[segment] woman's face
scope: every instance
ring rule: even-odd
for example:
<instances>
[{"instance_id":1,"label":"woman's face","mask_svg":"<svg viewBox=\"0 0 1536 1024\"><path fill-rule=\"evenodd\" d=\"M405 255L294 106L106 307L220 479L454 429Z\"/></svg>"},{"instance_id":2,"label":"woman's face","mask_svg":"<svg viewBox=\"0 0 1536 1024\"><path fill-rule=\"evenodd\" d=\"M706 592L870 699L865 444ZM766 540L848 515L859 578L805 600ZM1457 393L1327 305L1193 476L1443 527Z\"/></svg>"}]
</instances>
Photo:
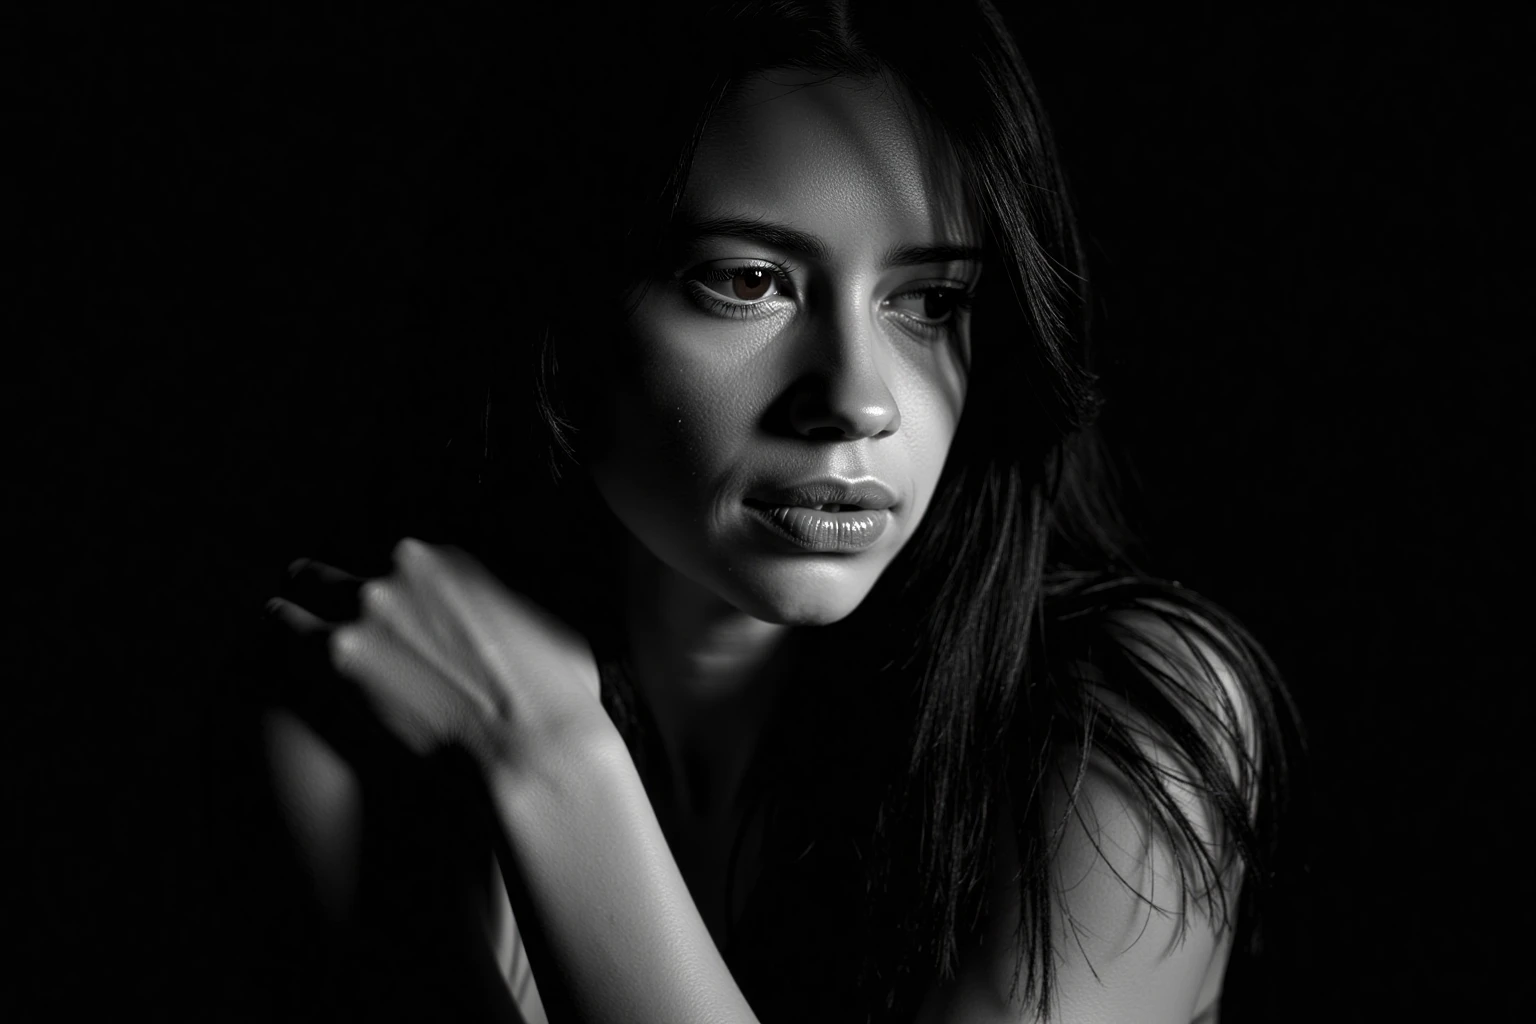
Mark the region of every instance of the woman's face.
<instances>
[{"instance_id":1,"label":"woman's face","mask_svg":"<svg viewBox=\"0 0 1536 1024\"><path fill-rule=\"evenodd\" d=\"M694 162L679 214L681 240L671 269L643 291L620 347L609 408L611 439L592 466L594 481L619 519L663 565L753 617L778 624L827 624L852 613L915 531L933 496L965 402L969 344L968 300L980 273L978 238L962 209L957 182L939 173L896 88L883 80L820 79L797 72L772 72L749 82L713 121Z\"/></svg>"}]
</instances>

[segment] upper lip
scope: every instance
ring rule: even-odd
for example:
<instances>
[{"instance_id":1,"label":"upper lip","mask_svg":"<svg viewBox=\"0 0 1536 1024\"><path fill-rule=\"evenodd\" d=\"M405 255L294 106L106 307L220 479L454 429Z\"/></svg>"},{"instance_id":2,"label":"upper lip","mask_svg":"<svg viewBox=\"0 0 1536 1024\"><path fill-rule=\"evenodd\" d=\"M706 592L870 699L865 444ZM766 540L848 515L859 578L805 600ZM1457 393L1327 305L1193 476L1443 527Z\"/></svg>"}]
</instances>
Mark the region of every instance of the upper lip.
<instances>
[{"instance_id":1,"label":"upper lip","mask_svg":"<svg viewBox=\"0 0 1536 1024\"><path fill-rule=\"evenodd\" d=\"M855 506L864 510L888 509L898 503L895 493L881 481L871 478L850 481L834 478L822 478L783 487L766 487L753 490L746 498L748 503L770 506L795 506L812 508L821 505L836 504Z\"/></svg>"}]
</instances>

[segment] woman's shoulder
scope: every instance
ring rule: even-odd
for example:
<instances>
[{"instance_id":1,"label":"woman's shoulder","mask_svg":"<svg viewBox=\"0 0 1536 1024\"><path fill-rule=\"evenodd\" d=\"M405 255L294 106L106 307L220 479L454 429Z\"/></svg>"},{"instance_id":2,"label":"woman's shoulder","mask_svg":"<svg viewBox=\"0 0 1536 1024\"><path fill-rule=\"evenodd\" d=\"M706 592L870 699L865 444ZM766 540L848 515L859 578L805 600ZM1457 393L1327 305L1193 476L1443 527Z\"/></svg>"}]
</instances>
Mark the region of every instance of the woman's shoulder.
<instances>
[{"instance_id":1,"label":"woman's shoulder","mask_svg":"<svg viewBox=\"0 0 1536 1024\"><path fill-rule=\"evenodd\" d=\"M1217 1000L1236 925L1236 904L1248 866L1257 854L1264 741L1262 695L1274 682L1244 650L1246 635L1232 633L1224 616L1207 604L1153 593L1107 606L1097 627L1101 638L1078 665L1079 709L1076 726L1059 748L1058 776L1048 788L1047 819L1061 830L1054 858L1062 937L1091 975L1099 967L1144 973L1150 992L1187 994L1195 986L1195 1012L1203 1013Z\"/></svg>"},{"instance_id":2,"label":"woman's shoulder","mask_svg":"<svg viewBox=\"0 0 1536 1024\"><path fill-rule=\"evenodd\" d=\"M315 899L329 921L339 923L351 915L356 892L361 838L361 782L352 767L297 714L280 706L263 709L259 717L262 752L270 794L303 872L312 886Z\"/></svg>"},{"instance_id":3,"label":"woman's shoulder","mask_svg":"<svg viewBox=\"0 0 1536 1024\"><path fill-rule=\"evenodd\" d=\"M1212 774L1203 754L1219 752L1231 779L1251 804L1267 767L1283 773L1288 733L1295 728L1295 712L1280 674L1264 650L1237 618L1214 602L1176 582L1122 573L1069 573L1048 581L1046 603L1052 675L1081 735L1107 741L1096 753L1113 757L1116 738L1134 738L1138 749L1182 751L1198 774Z\"/></svg>"},{"instance_id":4,"label":"woman's shoulder","mask_svg":"<svg viewBox=\"0 0 1536 1024\"><path fill-rule=\"evenodd\" d=\"M1049 982L1043 985L1038 962L1034 991L1024 991L1018 970L1038 944L1030 939L1021 948L1021 864L1016 846L1007 840L1016 825L1010 813L1000 822L986 905L985 926L962 955L957 978L933 991L920 1019L923 1024L947 1024L951 1021L1024 1023L1042 1020L1041 1002L1049 999L1051 1020L1189 1024L1217 1006L1234 934L1207 900L1189 899L1192 884L1175 841L1155 820L1153 806L1129 774L1101 752L1064 746L1054 772L1042 785L1042 819L1053 838L1049 863ZM1214 831L1197 795L1188 788L1168 783L1168 793L1203 833ZM1167 751L1147 755L1168 759Z\"/></svg>"},{"instance_id":5,"label":"woman's shoulder","mask_svg":"<svg viewBox=\"0 0 1536 1024\"><path fill-rule=\"evenodd\" d=\"M1039 820L1050 839L1049 872L1052 1019L1189 1021L1215 1013L1236 928L1236 901L1247 868L1260 853L1261 816L1275 703L1283 700L1283 686L1263 652L1236 620L1211 602L1175 584L1133 575L1081 573L1047 579L1044 684L1052 688L1058 713L1047 777L1040 780ZM985 933L963 958L959 978L933 995L923 1020L1036 1020L1039 1007L1026 1004L1019 982L1020 864L1012 817L1000 824Z\"/></svg>"},{"instance_id":6,"label":"woman's shoulder","mask_svg":"<svg viewBox=\"0 0 1536 1024\"><path fill-rule=\"evenodd\" d=\"M1282 791L1294 713L1275 666L1239 621L1211 601L1175 583L1127 573L1071 573L1048 578L1044 610L1046 677L1057 710L1047 777L1041 780L1040 820L1049 839L1052 1014L1063 1019L1188 1021L1215 1013L1237 928L1239 895L1269 855L1276 796ZM965 1012L929 1019L1032 1020L1016 983L1020 899L1018 850L1000 837L1012 831L1011 820L999 832L987 939L973 951L949 1008Z\"/></svg>"},{"instance_id":7,"label":"woman's shoulder","mask_svg":"<svg viewBox=\"0 0 1536 1024\"><path fill-rule=\"evenodd\" d=\"M1115 776L1175 847L1179 868L1201 878L1203 893L1219 898L1225 920L1227 898L1238 888L1222 884L1229 877L1240 878L1244 867L1263 866L1274 847L1276 819L1284 804L1292 763L1301 746L1299 722L1282 677L1262 647L1236 618L1214 602L1176 583L1139 576L1081 578L1056 591L1055 621L1063 627L1050 672L1068 729L1061 748L1080 776L1089 768Z\"/></svg>"},{"instance_id":8,"label":"woman's shoulder","mask_svg":"<svg viewBox=\"0 0 1536 1024\"><path fill-rule=\"evenodd\" d=\"M1227 622L1204 613L1206 609L1154 598L1108 612L1103 630L1117 642L1113 654L1105 660L1106 667L1096 667L1091 691L1155 748L1183 748L1177 723L1188 723L1219 752L1234 784L1251 800L1261 754L1260 705L1276 680L1273 674L1258 669ZM1132 696L1138 684L1144 684L1150 699L1137 701Z\"/></svg>"}]
</instances>

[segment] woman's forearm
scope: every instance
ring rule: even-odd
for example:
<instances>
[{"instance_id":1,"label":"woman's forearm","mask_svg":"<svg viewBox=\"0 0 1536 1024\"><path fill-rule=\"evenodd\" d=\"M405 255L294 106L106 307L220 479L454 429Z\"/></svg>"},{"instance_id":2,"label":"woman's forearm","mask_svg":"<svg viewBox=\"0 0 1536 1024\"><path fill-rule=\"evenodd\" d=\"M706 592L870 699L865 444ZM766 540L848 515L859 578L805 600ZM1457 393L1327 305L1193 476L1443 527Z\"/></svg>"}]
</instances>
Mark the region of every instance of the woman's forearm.
<instances>
[{"instance_id":1,"label":"woman's forearm","mask_svg":"<svg viewBox=\"0 0 1536 1024\"><path fill-rule=\"evenodd\" d=\"M699 914L662 833L636 769L616 731L595 729L596 738L564 745L532 769L502 774L490 780L492 801L510 855L506 882L550 1020L572 1020L604 1024L755 1024L756 1020Z\"/></svg>"}]
</instances>

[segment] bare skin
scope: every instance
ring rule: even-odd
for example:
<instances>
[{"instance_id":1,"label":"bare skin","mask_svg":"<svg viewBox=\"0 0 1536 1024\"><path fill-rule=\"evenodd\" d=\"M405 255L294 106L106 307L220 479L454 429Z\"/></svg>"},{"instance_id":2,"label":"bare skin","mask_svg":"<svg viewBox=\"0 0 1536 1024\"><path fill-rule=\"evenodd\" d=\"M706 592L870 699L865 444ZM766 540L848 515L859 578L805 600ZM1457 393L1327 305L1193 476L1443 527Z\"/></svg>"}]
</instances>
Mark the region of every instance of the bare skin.
<instances>
[{"instance_id":1,"label":"bare skin","mask_svg":"<svg viewBox=\"0 0 1536 1024\"><path fill-rule=\"evenodd\" d=\"M964 306L951 300L976 286L975 232L896 91L885 83L776 73L752 82L703 143L684 201L685 218L703 226L683 266L647 292L630 325L623 390L608 397L622 428L590 469L600 492L634 539L626 586L632 667L652 706L678 789L676 806L652 809L622 743L597 701L596 667L584 641L499 584L462 553L406 542L390 577L364 585L360 616L340 624L280 598L273 612L298 635L310 637L400 743L417 754L463 750L487 785L506 887L472 878L487 906L487 941L507 963L527 964L510 938L514 903L543 1000L514 978L495 998L524 1014L596 1021L755 1021L715 944L734 908L723 903L724 845L737 826L737 790L797 630L837 621L858 606L912 534L931 500L964 405L969 332ZM1102 862L1086 830L1064 849L1063 868L1076 872L1070 905L1095 933L1084 945L1061 947L1118 979L1106 997L1092 971L1066 970L1068 1021L1189 1021L1211 1001L1210 973L1221 974L1216 930L1202 920L1178 953L1156 915L1148 922ZM357 912L348 892L358 850L346 827L360 791L358 772L294 717L275 716L269 733L276 780L304 841L323 899L339 919ZM764 489L826 478L878 482L889 496L878 540L854 550L805 550L766 530L749 502ZM929 1000L927 1021L1034 1021L1038 1010L1009 1000L1012 943L1002 935L972 950L960 979ZM1120 874L1157 880L1160 905L1167 905L1164 865L1112 778L1087 787L1101 846L1127 851ZM1005 927L1012 908L1002 864L993 919ZM308 568L309 583L356 587L330 569ZM798 234L757 231L767 222Z\"/></svg>"},{"instance_id":2,"label":"bare skin","mask_svg":"<svg viewBox=\"0 0 1536 1024\"><path fill-rule=\"evenodd\" d=\"M652 686L652 710L668 756L676 797L672 806L657 808L676 858L711 934L721 943L727 919L740 912L748 887L739 888L735 908L724 905L731 844L742 824L738 794L755 745L782 677L780 658L792 642L789 627L733 614L677 579L642 548L633 549L630 583L630 630L632 667L640 680L665 681L665 686ZM749 879L755 866L749 863L737 869Z\"/></svg>"},{"instance_id":3,"label":"bare skin","mask_svg":"<svg viewBox=\"0 0 1536 1024\"><path fill-rule=\"evenodd\" d=\"M681 215L687 225L782 225L812 236L820 251L797 251L774 239L701 227L669 280L653 283L635 311L624 350L629 387L602 400L617 408L616 442L591 467L595 483L634 537L628 622L635 672L654 709L682 799L664 814L713 934L721 934L727 912L720 897L740 782L775 691L793 627L837 621L857 606L914 531L933 493L964 402L968 315L945 298L973 288L982 271L978 261L935 258L895 264L889 255L904 248L972 246L976 231L934 196L958 190L924 162L900 95L886 81L822 81L813 74L778 72L755 82L725 111L698 153ZM881 480L898 499L877 545L854 554L797 552L763 535L743 504L758 488L824 478Z\"/></svg>"}]
</instances>

